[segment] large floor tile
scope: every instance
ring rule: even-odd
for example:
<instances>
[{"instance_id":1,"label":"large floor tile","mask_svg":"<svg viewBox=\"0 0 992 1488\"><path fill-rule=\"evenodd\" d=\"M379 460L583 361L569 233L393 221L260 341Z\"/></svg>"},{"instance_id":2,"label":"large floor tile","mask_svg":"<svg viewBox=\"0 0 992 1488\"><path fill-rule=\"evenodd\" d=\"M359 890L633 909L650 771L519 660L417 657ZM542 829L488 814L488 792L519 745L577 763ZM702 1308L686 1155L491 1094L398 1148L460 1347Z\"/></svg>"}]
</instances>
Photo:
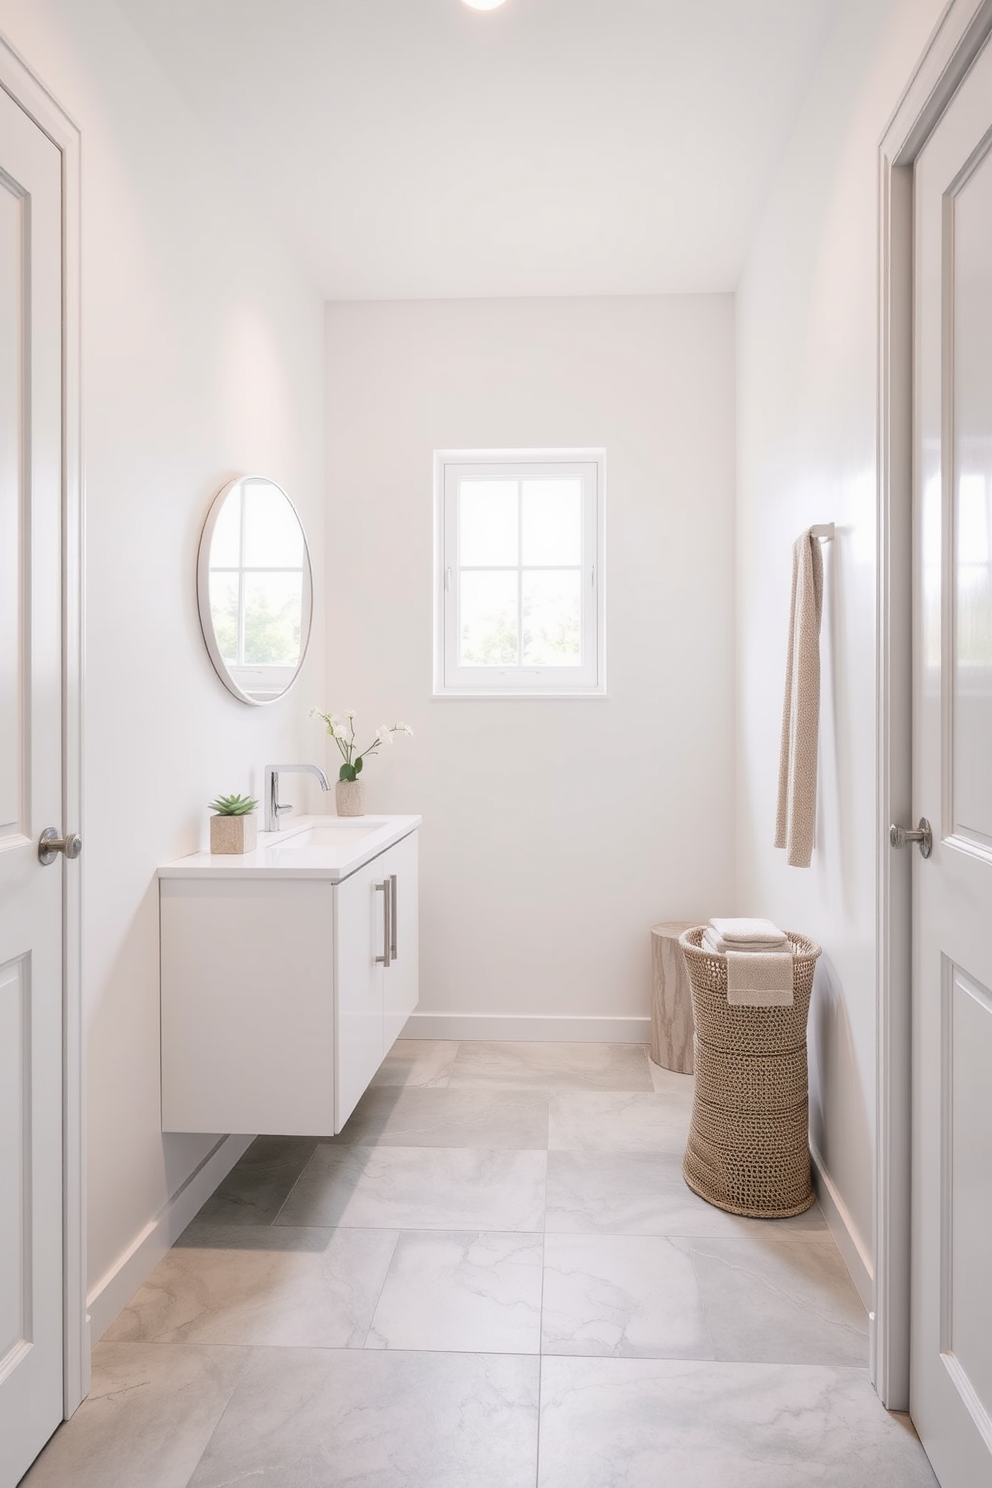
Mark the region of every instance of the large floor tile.
<instances>
[{"instance_id":1,"label":"large floor tile","mask_svg":"<svg viewBox=\"0 0 992 1488\"><path fill-rule=\"evenodd\" d=\"M461 1042L449 1076L449 1088L470 1086L477 1089L488 1086L551 1089L620 1090L652 1090L646 1046L635 1044L476 1042Z\"/></svg>"},{"instance_id":2,"label":"large floor tile","mask_svg":"<svg viewBox=\"0 0 992 1488\"><path fill-rule=\"evenodd\" d=\"M813 1234L828 1236L823 1214L816 1204L804 1214L783 1220L753 1220L731 1215L705 1202L690 1190L682 1177L681 1156L650 1152L553 1151L549 1153L546 1228L549 1232L731 1237L772 1231L778 1238L791 1239Z\"/></svg>"},{"instance_id":3,"label":"large floor tile","mask_svg":"<svg viewBox=\"0 0 992 1488\"><path fill-rule=\"evenodd\" d=\"M447 1085L450 1069L458 1050L458 1041L422 1040L400 1039L394 1044L372 1081L372 1087L443 1087Z\"/></svg>"},{"instance_id":4,"label":"large floor tile","mask_svg":"<svg viewBox=\"0 0 992 1488\"><path fill-rule=\"evenodd\" d=\"M868 1365L868 1318L834 1242L828 1237L798 1245L776 1239L770 1234L729 1239L695 1239L690 1242L700 1292L718 1360L807 1364Z\"/></svg>"},{"instance_id":5,"label":"large floor tile","mask_svg":"<svg viewBox=\"0 0 992 1488\"><path fill-rule=\"evenodd\" d=\"M555 1091L550 1095L549 1147L553 1150L588 1150L614 1153L633 1152L665 1153L682 1159L688 1135L690 1110L682 1101L659 1094L642 1092Z\"/></svg>"},{"instance_id":6,"label":"large floor tile","mask_svg":"<svg viewBox=\"0 0 992 1488\"><path fill-rule=\"evenodd\" d=\"M315 1138L275 1136L261 1136L256 1139L195 1217L201 1222L254 1225L271 1223L318 1145Z\"/></svg>"},{"instance_id":7,"label":"large floor tile","mask_svg":"<svg viewBox=\"0 0 992 1488\"><path fill-rule=\"evenodd\" d=\"M226 1488L235 1484L262 1488L352 1488L533 1488L536 1478L538 1358L455 1354L260 1350L254 1353L189 1488Z\"/></svg>"},{"instance_id":8,"label":"large floor tile","mask_svg":"<svg viewBox=\"0 0 992 1488\"><path fill-rule=\"evenodd\" d=\"M542 1362L542 1419L539 1488L799 1488L937 1488L930 1466L907 1420L887 1414L862 1370L661 1361L546 1358Z\"/></svg>"},{"instance_id":9,"label":"large floor tile","mask_svg":"<svg viewBox=\"0 0 992 1488\"><path fill-rule=\"evenodd\" d=\"M342 1348L363 1346L396 1243L396 1232L385 1230L291 1228L276 1226L251 1228L194 1226L186 1232L185 1243L167 1254L106 1335L111 1340Z\"/></svg>"},{"instance_id":10,"label":"large floor tile","mask_svg":"<svg viewBox=\"0 0 992 1488\"><path fill-rule=\"evenodd\" d=\"M417 1232L401 1234L376 1308L366 1347L523 1354L540 1351L543 1236L514 1233Z\"/></svg>"},{"instance_id":11,"label":"large floor tile","mask_svg":"<svg viewBox=\"0 0 992 1488\"><path fill-rule=\"evenodd\" d=\"M543 1228L547 1156L546 1152L465 1149L320 1145L276 1220L276 1224L372 1228L450 1230L539 1230Z\"/></svg>"},{"instance_id":12,"label":"large floor tile","mask_svg":"<svg viewBox=\"0 0 992 1488\"><path fill-rule=\"evenodd\" d=\"M713 1357L687 1241L660 1237L552 1235L546 1236L542 1345L544 1353L597 1356L707 1359Z\"/></svg>"},{"instance_id":13,"label":"large floor tile","mask_svg":"<svg viewBox=\"0 0 992 1488\"><path fill-rule=\"evenodd\" d=\"M23 1480L20 1488L185 1488L228 1402L247 1359L245 1350L102 1343L94 1349L92 1391L71 1420L62 1426Z\"/></svg>"},{"instance_id":14,"label":"large floor tile","mask_svg":"<svg viewBox=\"0 0 992 1488\"><path fill-rule=\"evenodd\" d=\"M366 1092L340 1135L332 1139L333 1143L398 1146L432 1146L519 1149L547 1149L549 1093L538 1090L516 1090L379 1087Z\"/></svg>"}]
</instances>

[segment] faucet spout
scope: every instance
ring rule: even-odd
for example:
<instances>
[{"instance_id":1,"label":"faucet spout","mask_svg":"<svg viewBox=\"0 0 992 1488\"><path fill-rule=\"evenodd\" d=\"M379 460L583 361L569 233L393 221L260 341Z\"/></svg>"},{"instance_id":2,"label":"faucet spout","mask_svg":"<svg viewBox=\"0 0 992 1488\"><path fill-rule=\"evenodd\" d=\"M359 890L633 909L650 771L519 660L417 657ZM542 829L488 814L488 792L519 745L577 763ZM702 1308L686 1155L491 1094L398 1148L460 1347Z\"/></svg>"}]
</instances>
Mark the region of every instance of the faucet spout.
<instances>
[{"instance_id":1,"label":"faucet spout","mask_svg":"<svg viewBox=\"0 0 992 1488\"><path fill-rule=\"evenodd\" d=\"M278 782L279 772L313 774L318 780L324 793L330 790L330 784L324 771L314 764L293 764L267 765L264 772L264 792L266 811L266 832L275 832L280 830L280 816L292 811L292 806L280 804L278 800Z\"/></svg>"}]
</instances>

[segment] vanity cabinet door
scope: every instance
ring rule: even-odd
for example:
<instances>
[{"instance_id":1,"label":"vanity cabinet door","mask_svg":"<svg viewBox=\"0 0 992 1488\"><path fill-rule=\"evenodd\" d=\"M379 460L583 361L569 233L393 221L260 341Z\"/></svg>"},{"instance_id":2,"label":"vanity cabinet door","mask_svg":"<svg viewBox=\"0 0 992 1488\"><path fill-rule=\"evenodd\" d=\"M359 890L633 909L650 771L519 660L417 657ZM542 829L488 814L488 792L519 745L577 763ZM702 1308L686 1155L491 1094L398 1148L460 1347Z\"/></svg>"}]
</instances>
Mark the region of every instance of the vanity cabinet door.
<instances>
[{"instance_id":1,"label":"vanity cabinet door","mask_svg":"<svg viewBox=\"0 0 992 1488\"><path fill-rule=\"evenodd\" d=\"M335 1061L335 1131L340 1131L384 1058L383 1029L383 962L376 959L385 955L388 918L386 903L390 890L385 853L381 855L336 886Z\"/></svg>"},{"instance_id":2,"label":"vanity cabinet door","mask_svg":"<svg viewBox=\"0 0 992 1488\"><path fill-rule=\"evenodd\" d=\"M389 1051L417 1004L419 995L418 833L414 832L389 849L378 861L384 864L383 872L390 880L391 904L395 914L391 937L391 963L383 977L383 993L384 1055Z\"/></svg>"}]
</instances>

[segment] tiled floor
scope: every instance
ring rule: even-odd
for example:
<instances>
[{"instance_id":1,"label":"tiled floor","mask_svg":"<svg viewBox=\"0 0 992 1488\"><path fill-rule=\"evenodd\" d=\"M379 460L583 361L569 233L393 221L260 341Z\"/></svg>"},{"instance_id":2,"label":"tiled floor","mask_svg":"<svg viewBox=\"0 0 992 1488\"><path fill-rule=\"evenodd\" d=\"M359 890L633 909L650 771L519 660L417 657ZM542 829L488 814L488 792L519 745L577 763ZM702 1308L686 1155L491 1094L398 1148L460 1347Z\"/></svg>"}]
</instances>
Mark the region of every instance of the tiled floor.
<instances>
[{"instance_id":1,"label":"tiled floor","mask_svg":"<svg viewBox=\"0 0 992 1488\"><path fill-rule=\"evenodd\" d=\"M25 1477L23 1488L339 1488L806 1488L933 1488L935 1480L908 1421L885 1414L867 1381L867 1318L818 1210L783 1222L742 1221L702 1203L684 1186L680 1170L692 1081L651 1066L641 1046L398 1043L342 1135L334 1140L259 1138L95 1350L93 1393Z\"/></svg>"}]
</instances>

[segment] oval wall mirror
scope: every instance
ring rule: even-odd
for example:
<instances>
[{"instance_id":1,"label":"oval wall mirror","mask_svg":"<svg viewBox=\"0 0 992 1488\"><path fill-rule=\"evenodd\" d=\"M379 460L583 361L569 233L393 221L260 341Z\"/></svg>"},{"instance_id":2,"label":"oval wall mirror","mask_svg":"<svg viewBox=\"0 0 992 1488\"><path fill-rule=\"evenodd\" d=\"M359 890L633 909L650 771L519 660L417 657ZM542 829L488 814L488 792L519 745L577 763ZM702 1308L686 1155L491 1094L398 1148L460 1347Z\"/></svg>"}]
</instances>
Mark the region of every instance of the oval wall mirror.
<instances>
[{"instance_id":1,"label":"oval wall mirror","mask_svg":"<svg viewBox=\"0 0 992 1488\"><path fill-rule=\"evenodd\" d=\"M197 577L199 615L206 646L218 675L232 694L249 705L263 705L279 699L294 682L307 651L312 619L312 574L305 534L295 507L279 485L261 476L245 476L229 482L215 497L204 524L199 547Z\"/></svg>"}]
</instances>

